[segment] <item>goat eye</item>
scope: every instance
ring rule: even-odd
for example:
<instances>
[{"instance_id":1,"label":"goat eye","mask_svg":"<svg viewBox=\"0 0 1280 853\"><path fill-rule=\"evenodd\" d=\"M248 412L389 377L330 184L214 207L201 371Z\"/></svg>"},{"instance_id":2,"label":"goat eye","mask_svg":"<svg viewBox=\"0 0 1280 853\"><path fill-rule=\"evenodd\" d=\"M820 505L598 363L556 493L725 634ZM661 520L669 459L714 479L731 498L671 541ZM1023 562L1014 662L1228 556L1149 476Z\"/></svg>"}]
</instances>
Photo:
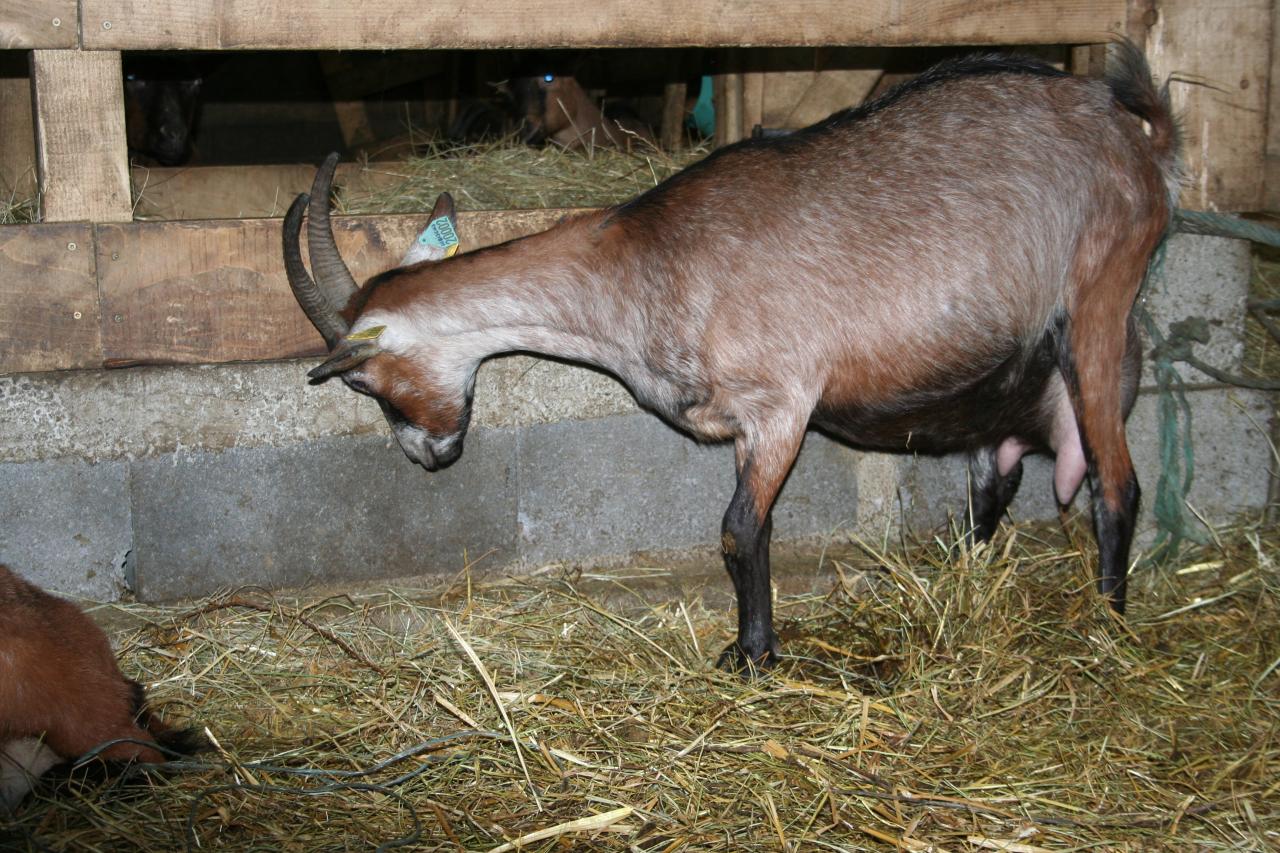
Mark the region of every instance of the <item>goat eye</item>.
<instances>
[{"instance_id":1,"label":"goat eye","mask_svg":"<svg viewBox=\"0 0 1280 853\"><path fill-rule=\"evenodd\" d=\"M549 83L553 82L554 78L554 74L548 73L543 76L544 82Z\"/></svg>"},{"instance_id":2,"label":"goat eye","mask_svg":"<svg viewBox=\"0 0 1280 853\"><path fill-rule=\"evenodd\" d=\"M362 394L371 394L371 390L367 383L359 379L350 379L347 383L350 388L355 391Z\"/></svg>"}]
</instances>

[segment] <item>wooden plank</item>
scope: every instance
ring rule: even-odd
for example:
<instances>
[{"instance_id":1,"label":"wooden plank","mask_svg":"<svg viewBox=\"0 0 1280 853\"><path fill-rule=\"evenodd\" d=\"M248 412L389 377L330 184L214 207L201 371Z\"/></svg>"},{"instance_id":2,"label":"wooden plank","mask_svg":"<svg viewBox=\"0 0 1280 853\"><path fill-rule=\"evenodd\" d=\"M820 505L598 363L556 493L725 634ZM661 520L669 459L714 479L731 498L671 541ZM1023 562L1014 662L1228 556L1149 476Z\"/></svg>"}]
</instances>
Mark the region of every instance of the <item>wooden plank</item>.
<instances>
[{"instance_id":1,"label":"wooden plank","mask_svg":"<svg viewBox=\"0 0 1280 853\"><path fill-rule=\"evenodd\" d=\"M0 53L0 191L5 202L35 198L36 190L35 150L30 81L27 72L27 61L23 52Z\"/></svg>"},{"instance_id":2,"label":"wooden plank","mask_svg":"<svg viewBox=\"0 0 1280 853\"><path fill-rule=\"evenodd\" d=\"M35 50L31 61L35 111L35 134L42 217L44 222L89 221L99 222L128 221L132 217L125 132L120 54L115 51L86 52L65 50Z\"/></svg>"},{"instance_id":3,"label":"wooden plank","mask_svg":"<svg viewBox=\"0 0 1280 853\"><path fill-rule=\"evenodd\" d=\"M1267 211L1280 212L1280 48L1275 44L1276 38L1280 36L1280 2L1273 2L1272 15L1272 42L1267 103L1266 181L1264 207ZM1272 482L1280 482L1279 478Z\"/></svg>"},{"instance_id":4,"label":"wooden plank","mask_svg":"<svg viewBox=\"0 0 1280 853\"><path fill-rule=\"evenodd\" d=\"M84 224L20 225L0 227L0 373L51 371L90 367L101 364L98 299L91 226Z\"/></svg>"},{"instance_id":5,"label":"wooden plank","mask_svg":"<svg viewBox=\"0 0 1280 853\"><path fill-rule=\"evenodd\" d=\"M323 353L324 345L296 304L285 277L281 255L281 219L256 219L235 221L108 224L96 226L99 281L102 297L102 340L105 365L201 363L288 358ZM335 239L354 276L360 281L396 265L428 217L424 214L374 217L335 217ZM546 228L566 212L561 210L464 212L458 217L464 252Z\"/></svg>"},{"instance_id":6,"label":"wooden plank","mask_svg":"<svg viewBox=\"0 0 1280 853\"><path fill-rule=\"evenodd\" d=\"M136 166L130 170L135 200L135 218L150 220L189 220L265 218L282 216L296 194L309 191L316 170L314 165L280 165L153 168ZM405 177L395 162L371 162L366 166L356 163L343 163L338 166L334 184L355 199L404 182Z\"/></svg>"},{"instance_id":7,"label":"wooden plank","mask_svg":"<svg viewBox=\"0 0 1280 853\"><path fill-rule=\"evenodd\" d=\"M1175 75L1170 89L1174 110L1181 118L1184 129L1188 180L1180 203L1197 210L1254 211L1263 207L1267 100L1267 76L1270 62L1272 11L1271 0L1164 0L1147 37L1147 53L1157 79Z\"/></svg>"},{"instance_id":8,"label":"wooden plank","mask_svg":"<svg viewBox=\"0 0 1280 853\"><path fill-rule=\"evenodd\" d=\"M81 0L84 46L101 49L388 49L439 48L761 46L1088 43L1107 41L1107 33L1125 31L1126 0L838 0L795 0L784 8L771 0L654 0L645 4L619 0L541 0L522 4L501 0L382 0L374 6L340 0L264 4L261 0Z\"/></svg>"},{"instance_id":9,"label":"wooden plank","mask_svg":"<svg viewBox=\"0 0 1280 853\"><path fill-rule=\"evenodd\" d=\"M61 48L75 48L78 43L78 23L77 0L0 0L0 48L6 49Z\"/></svg>"}]
</instances>

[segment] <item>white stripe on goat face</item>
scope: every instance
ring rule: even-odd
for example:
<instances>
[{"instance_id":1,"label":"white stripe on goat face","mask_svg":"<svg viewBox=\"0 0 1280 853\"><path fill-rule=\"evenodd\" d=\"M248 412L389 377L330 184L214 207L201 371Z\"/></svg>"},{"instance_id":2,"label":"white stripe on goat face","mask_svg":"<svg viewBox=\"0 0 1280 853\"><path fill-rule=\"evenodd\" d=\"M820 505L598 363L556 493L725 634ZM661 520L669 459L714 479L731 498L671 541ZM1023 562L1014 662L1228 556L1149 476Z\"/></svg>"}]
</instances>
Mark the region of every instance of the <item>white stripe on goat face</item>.
<instances>
[{"instance_id":1,"label":"white stripe on goat face","mask_svg":"<svg viewBox=\"0 0 1280 853\"><path fill-rule=\"evenodd\" d=\"M395 437L408 458L430 472L446 467L460 456L468 419L471 384L477 360L458 359L457 347L434 345L442 339L407 324L403 315L377 310L353 325L352 335L381 326L385 327L376 338L382 353L348 372L343 379L357 389L378 399Z\"/></svg>"}]
</instances>

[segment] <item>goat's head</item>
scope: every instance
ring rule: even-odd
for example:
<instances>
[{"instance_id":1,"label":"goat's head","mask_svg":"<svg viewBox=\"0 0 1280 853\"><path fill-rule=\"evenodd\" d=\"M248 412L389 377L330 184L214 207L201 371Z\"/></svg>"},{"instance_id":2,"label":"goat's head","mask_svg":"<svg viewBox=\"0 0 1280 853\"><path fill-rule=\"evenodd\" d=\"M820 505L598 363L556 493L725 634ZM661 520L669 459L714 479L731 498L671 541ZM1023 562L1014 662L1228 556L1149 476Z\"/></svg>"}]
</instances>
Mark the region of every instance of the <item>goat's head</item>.
<instances>
[{"instance_id":1,"label":"goat's head","mask_svg":"<svg viewBox=\"0 0 1280 853\"><path fill-rule=\"evenodd\" d=\"M540 145L556 134L584 121L581 115L584 106L590 106L590 98L573 76L545 72L529 76L517 77L511 81L510 88L521 118L520 133L522 141L531 145Z\"/></svg>"},{"instance_id":2,"label":"goat's head","mask_svg":"<svg viewBox=\"0 0 1280 853\"><path fill-rule=\"evenodd\" d=\"M337 377L353 390L376 399L406 456L430 472L451 465L460 455L470 415L471 375L460 376L438 363L439 351L423 339L404 312L393 310L377 287L387 279L386 273L370 281L361 292L336 247L328 213L329 194L338 155L332 154L316 175L310 195L302 194L295 199L284 220L283 241L286 270L295 298L330 347L329 358L307 373L313 385ZM422 244L407 258L433 264L453 253L448 249ZM308 220L308 248L314 281L300 258L299 238L304 212ZM454 226L454 204L447 193L438 198L432 220L443 217Z\"/></svg>"}]
</instances>

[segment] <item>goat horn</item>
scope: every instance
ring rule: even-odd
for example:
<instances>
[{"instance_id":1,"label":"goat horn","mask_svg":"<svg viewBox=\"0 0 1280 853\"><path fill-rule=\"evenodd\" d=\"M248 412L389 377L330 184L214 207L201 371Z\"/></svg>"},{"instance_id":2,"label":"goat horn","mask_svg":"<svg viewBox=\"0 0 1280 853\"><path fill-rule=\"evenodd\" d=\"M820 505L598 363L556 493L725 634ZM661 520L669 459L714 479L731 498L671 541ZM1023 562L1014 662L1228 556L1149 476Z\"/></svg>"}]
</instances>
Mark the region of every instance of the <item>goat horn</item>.
<instances>
[{"instance_id":1,"label":"goat horn","mask_svg":"<svg viewBox=\"0 0 1280 853\"><path fill-rule=\"evenodd\" d=\"M339 155L335 152L329 155L319 169L314 179L308 211L308 246L312 272L318 285L330 304L338 311L343 310L357 290L358 286L336 248L329 216L329 200L330 190Z\"/></svg>"},{"instance_id":2,"label":"goat horn","mask_svg":"<svg viewBox=\"0 0 1280 853\"><path fill-rule=\"evenodd\" d=\"M295 297L309 319L324 338L328 347L332 350L350 328L336 311L307 272L302 260L299 243L302 218L309 199L308 194L300 194L291 205L284 219L283 234L284 261L289 282Z\"/></svg>"}]
</instances>

